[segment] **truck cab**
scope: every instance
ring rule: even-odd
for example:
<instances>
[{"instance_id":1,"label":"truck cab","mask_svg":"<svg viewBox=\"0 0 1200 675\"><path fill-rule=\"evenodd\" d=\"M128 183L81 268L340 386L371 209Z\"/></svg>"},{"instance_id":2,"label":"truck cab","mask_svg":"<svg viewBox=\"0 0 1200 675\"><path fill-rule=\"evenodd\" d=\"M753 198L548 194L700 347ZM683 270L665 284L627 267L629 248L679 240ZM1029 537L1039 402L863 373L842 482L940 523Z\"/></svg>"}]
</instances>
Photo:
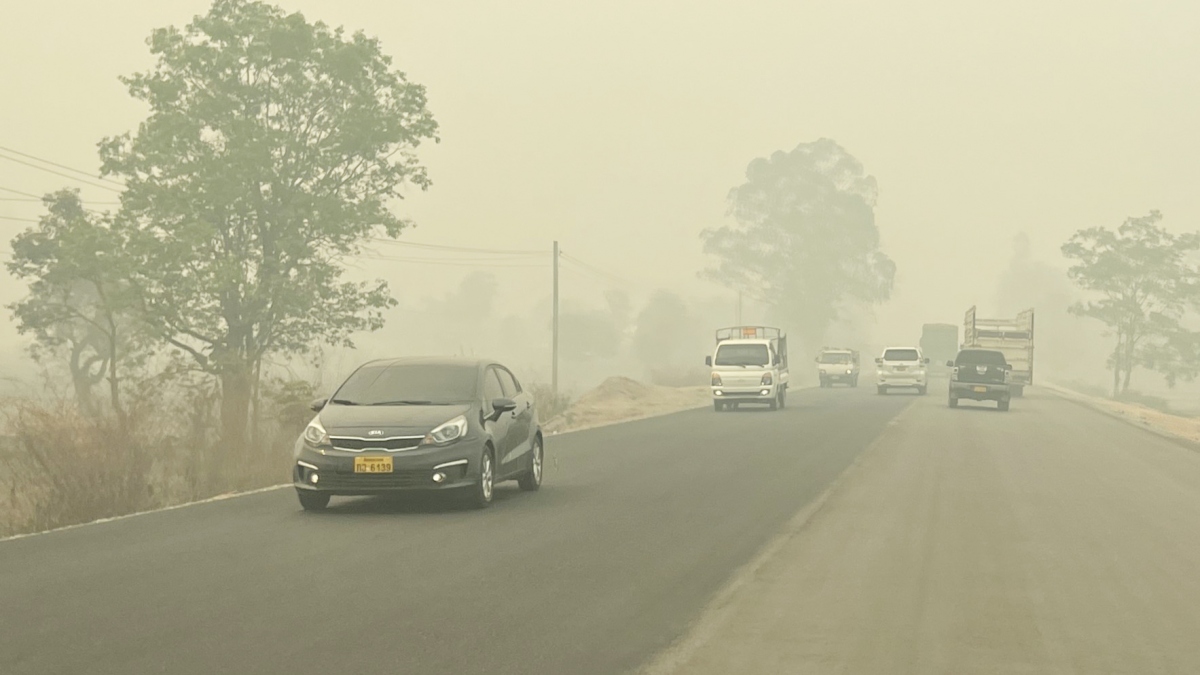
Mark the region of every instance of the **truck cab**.
<instances>
[{"instance_id":1,"label":"truck cab","mask_svg":"<svg viewBox=\"0 0 1200 675\"><path fill-rule=\"evenodd\" d=\"M786 337L779 328L748 326L739 326L716 330L716 347L713 355L706 358L706 364L712 369L711 386L714 408L717 412L738 407L742 404L763 404L774 410L785 406L789 377L788 372Z\"/></svg>"},{"instance_id":2,"label":"truck cab","mask_svg":"<svg viewBox=\"0 0 1200 675\"><path fill-rule=\"evenodd\" d=\"M824 348L816 358L817 370L821 388L831 387L836 383L844 383L852 387L857 387L859 372L859 355L857 351L846 348Z\"/></svg>"}]
</instances>

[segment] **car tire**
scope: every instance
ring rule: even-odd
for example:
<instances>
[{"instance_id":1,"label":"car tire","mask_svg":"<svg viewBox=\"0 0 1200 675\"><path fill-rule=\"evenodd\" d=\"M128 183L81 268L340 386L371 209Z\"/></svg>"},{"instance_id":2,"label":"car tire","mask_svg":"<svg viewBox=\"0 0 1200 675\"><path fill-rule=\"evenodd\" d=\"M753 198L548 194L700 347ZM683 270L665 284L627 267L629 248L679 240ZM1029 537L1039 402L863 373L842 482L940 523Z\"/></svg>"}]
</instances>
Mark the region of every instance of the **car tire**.
<instances>
[{"instance_id":1,"label":"car tire","mask_svg":"<svg viewBox=\"0 0 1200 675\"><path fill-rule=\"evenodd\" d=\"M951 408L958 408L958 398L951 396L948 399L948 406Z\"/></svg>"},{"instance_id":2,"label":"car tire","mask_svg":"<svg viewBox=\"0 0 1200 675\"><path fill-rule=\"evenodd\" d=\"M778 394L776 397L769 401L768 406L768 410L774 411L779 408L779 399Z\"/></svg>"},{"instance_id":3,"label":"car tire","mask_svg":"<svg viewBox=\"0 0 1200 675\"><path fill-rule=\"evenodd\" d=\"M471 507L477 509L484 509L491 505L494 497L495 483L495 477L494 454L491 446L486 446L481 456L480 463L480 480L470 488L470 497L468 502Z\"/></svg>"},{"instance_id":4,"label":"car tire","mask_svg":"<svg viewBox=\"0 0 1200 675\"><path fill-rule=\"evenodd\" d=\"M857 377L856 377L851 380L851 385L849 385L853 388L857 388L858 386L858 381Z\"/></svg>"},{"instance_id":5,"label":"car tire","mask_svg":"<svg viewBox=\"0 0 1200 675\"><path fill-rule=\"evenodd\" d=\"M778 406L781 410L786 407L786 389L781 389L778 396Z\"/></svg>"},{"instance_id":6,"label":"car tire","mask_svg":"<svg viewBox=\"0 0 1200 675\"><path fill-rule=\"evenodd\" d=\"M541 438L535 438L533 448L531 455L531 465L530 469L518 479L518 484L521 490L528 492L539 491L542 482L544 466L544 446Z\"/></svg>"},{"instance_id":7,"label":"car tire","mask_svg":"<svg viewBox=\"0 0 1200 675\"><path fill-rule=\"evenodd\" d=\"M1006 400L998 401L998 410L1003 411L1008 411L1010 408L1010 401Z\"/></svg>"},{"instance_id":8,"label":"car tire","mask_svg":"<svg viewBox=\"0 0 1200 675\"><path fill-rule=\"evenodd\" d=\"M888 392L887 391L886 387L881 386L877 386L877 394L880 395L884 395Z\"/></svg>"},{"instance_id":9,"label":"car tire","mask_svg":"<svg viewBox=\"0 0 1200 675\"><path fill-rule=\"evenodd\" d=\"M918 387L918 394L923 396L927 394L927 387Z\"/></svg>"},{"instance_id":10,"label":"car tire","mask_svg":"<svg viewBox=\"0 0 1200 675\"><path fill-rule=\"evenodd\" d=\"M715 412L723 412L726 407L724 402L718 401L714 401L713 404Z\"/></svg>"},{"instance_id":11,"label":"car tire","mask_svg":"<svg viewBox=\"0 0 1200 675\"><path fill-rule=\"evenodd\" d=\"M330 495L326 493L297 489L297 496L304 511L322 511L326 509L330 501Z\"/></svg>"}]
</instances>

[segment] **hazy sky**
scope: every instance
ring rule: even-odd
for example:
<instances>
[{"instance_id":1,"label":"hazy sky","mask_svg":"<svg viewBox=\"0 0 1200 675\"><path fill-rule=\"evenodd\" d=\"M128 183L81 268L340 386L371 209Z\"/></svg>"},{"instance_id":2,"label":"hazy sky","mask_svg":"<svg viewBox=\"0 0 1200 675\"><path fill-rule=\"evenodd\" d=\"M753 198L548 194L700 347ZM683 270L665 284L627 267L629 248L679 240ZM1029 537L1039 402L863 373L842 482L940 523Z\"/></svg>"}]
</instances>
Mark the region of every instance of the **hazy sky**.
<instances>
[{"instance_id":1,"label":"hazy sky","mask_svg":"<svg viewBox=\"0 0 1200 675\"><path fill-rule=\"evenodd\" d=\"M993 303L997 277L1008 263L1012 237L1027 230L1036 256L1059 265L1058 246L1077 227L1118 224L1125 216L1159 208L1173 229L1197 229L1200 212L1200 4L1189 2L777 1L701 2L514 0L498 1L294 0L280 4L317 19L374 34L412 79L425 85L444 140L421 151L435 184L398 207L419 222L412 241L544 250L557 237L566 251L634 282L711 295L714 289L694 277L703 263L698 232L723 223L727 194L752 158L824 136L835 139L862 161L881 186L877 217L886 250L900 266L894 302L879 311L881 324L915 341L920 322L959 320L966 305ZM101 137L134 128L143 115L116 77L150 66L145 37L153 27L184 24L209 5L201 0L25 1L7 1L0 29L0 144L80 168L96 167L95 144ZM366 262L363 269L389 278L405 303L415 306L428 290L452 286L466 270L460 266ZM0 159L0 186L39 194L72 182ZM509 267L496 272L511 288L500 300L515 305L549 280L543 268ZM0 201L0 215L34 219L40 210L35 203ZM564 271L565 296L602 283L597 277ZM0 232L6 241L28 224L4 219ZM114 194L85 187L86 198L110 202ZM23 291L10 280L0 297L6 303Z\"/></svg>"}]
</instances>

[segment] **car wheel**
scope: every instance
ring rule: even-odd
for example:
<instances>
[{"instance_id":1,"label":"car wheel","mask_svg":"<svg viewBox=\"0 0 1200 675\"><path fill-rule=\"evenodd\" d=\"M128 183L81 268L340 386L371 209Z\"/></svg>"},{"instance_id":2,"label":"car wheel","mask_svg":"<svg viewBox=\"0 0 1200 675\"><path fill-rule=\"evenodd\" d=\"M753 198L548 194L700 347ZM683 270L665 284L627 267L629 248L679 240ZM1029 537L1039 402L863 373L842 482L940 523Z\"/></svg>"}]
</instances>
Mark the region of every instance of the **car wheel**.
<instances>
[{"instance_id":1,"label":"car wheel","mask_svg":"<svg viewBox=\"0 0 1200 675\"><path fill-rule=\"evenodd\" d=\"M306 511L321 511L327 508L330 501L330 495L326 493L297 489L297 494L302 508Z\"/></svg>"},{"instance_id":2,"label":"car wheel","mask_svg":"<svg viewBox=\"0 0 1200 675\"><path fill-rule=\"evenodd\" d=\"M927 387L918 387L918 394L923 396L927 394Z\"/></svg>"},{"instance_id":3,"label":"car wheel","mask_svg":"<svg viewBox=\"0 0 1200 675\"><path fill-rule=\"evenodd\" d=\"M1010 408L1010 401L1006 400L998 401L998 410L1003 411L1008 411Z\"/></svg>"},{"instance_id":4,"label":"car wheel","mask_svg":"<svg viewBox=\"0 0 1200 675\"><path fill-rule=\"evenodd\" d=\"M779 399L778 394L776 397L769 401L768 405L768 409L772 411L779 409Z\"/></svg>"},{"instance_id":5,"label":"car wheel","mask_svg":"<svg viewBox=\"0 0 1200 675\"><path fill-rule=\"evenodd\" d=\"M858 381L857 377L856 377L851 380L851 387L853 388L857 388L858 386Z\"/></svg>"},{"instance_id":6,"label":"car wheel","mask_svg":"<svg viewBox=\"0 0 1200 675\"><path fill-rule=\"evenodd\" d=\"M948 399L948 406L951 408L958 408L958 398L951 396Z\"/></svg>"},{"instance_id":7,"label":"car wheel","mask_svg":"<svg viewBox=\"0 0 1200 675\"><path fill-rule=\"evenodd\" d=\"M720 401L713 401L714 410L717 412L721 412L725 410L725 404Z\"/></svg>"},{"instance_id":8,"label":"car wheel","mask_svg":"<svg viewBox=\"0 0 1200 675\"><path fill-rule=\"evenodd\" d=\"M877 391L878 395L885 395L887 390L886 391L886 387L881 386L877 386Z\"/></svg>"},{"instance_id":9,"label":"car wheel","mask_svg":"<svg viewBox=\"0 0 1200 675\"><path fill-rule=\"evenodd\" d=\"M480 462L480 479L471 489L471 497L469 503L473 508L482 509L491 505L494 495L495 477L494 459L492 449L489 445L483 451Z\"/></svg>"},{"instance_id":10,"label":"car wheel","mask_svg":"<svg viewBox=\"0 0 1200 675\"><path fill-rule=\"evenodd\" d=\"M780 409L785 408L786 404L786 389L781 389L778 399L778 405Z\"/></svg>"},{"instance_id":11,"label":"car wheel","mask_svg":"<svg viewBox=\"0 0 1200 675\"><path fill-rule=\"evenodd\" d=\"M529 492L536 491L540 488L542 481L544 462L544 452L542 440L539 438L535 438L532 453L530 470L523 475L518 480L518 484L521 490Z\"/></svg>"}]
</instances>

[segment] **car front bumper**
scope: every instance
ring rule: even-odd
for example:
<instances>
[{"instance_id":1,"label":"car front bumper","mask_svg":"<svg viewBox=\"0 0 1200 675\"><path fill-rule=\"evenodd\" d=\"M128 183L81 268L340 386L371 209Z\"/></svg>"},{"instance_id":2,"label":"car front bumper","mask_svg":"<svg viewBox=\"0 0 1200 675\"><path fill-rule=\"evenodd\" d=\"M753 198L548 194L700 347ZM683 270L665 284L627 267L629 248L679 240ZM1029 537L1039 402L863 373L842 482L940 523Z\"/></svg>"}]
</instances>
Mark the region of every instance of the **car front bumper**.
<instances>
[{"instance_id":1,"label":"car front bumper","mask_svg":"<svg viewBox=\"0 0 1200 675\"><path fill-rule=\"evenodd\" d=\"M1010 384L958 382L953 380L950 384L950 394L951 398L984 401L998 401L1009 400L1011 393Z\"/></svg>"},{"instance_id":2,"label":"car front bumper","mask_svg":"<svg viewBox=\"0 0 1200 675\"><path fill-rule=\"evenodd\" d=\"M780 384L749 386L712 386L712 397L714 401L747 402L756 402L768 403L777 397Z\"/></svg>"},{"instance_id":3,"label":"car front bumper","mask_svg":"<svg viewBox=\"0 0 1200 675\"><path fill-rule=\"evenodd\" d=\"M482 439L465 439L447 446L422 447L394 452L367 451L359 453L327 448L323 452L299 440L292 469L294 487L299 489L339 496L361 496L413 491L447 490L473 485L479 481L483 443ZM354 473L354 457L391 456L393 467L390 473ZM440 474L441 480L434 480Z\"/></svg>"},{"instance_id":4,"label":"car front bumper","mask_svg":"<svg viewBox=\"0 0 1200 675\"><path fill-rule=\"evenodd\" d=\"M852 371L848 372L844 369L839 371L819 371L819 378L828 381L851 381L857 379L858 375L858 371Z\"/></svg>"}]
</instances>

